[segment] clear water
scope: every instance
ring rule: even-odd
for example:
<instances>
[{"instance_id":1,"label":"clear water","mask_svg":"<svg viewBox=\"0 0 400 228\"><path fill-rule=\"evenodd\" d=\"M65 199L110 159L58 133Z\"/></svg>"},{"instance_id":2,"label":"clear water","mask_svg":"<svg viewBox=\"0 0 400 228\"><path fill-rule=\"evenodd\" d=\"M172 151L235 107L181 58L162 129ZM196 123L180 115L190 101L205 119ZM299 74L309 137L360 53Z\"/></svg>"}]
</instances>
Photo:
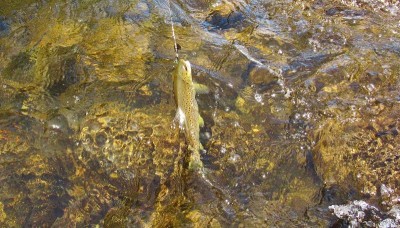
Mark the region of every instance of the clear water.
<instances>
[{"instance_id":1,"label":"clear water","mask_svg":"<svg viewBox=\"0 0 400 228\"><path fill-rule=\"evenodd\" d=\"M335 215L329 207L355 200L363 200L376 207L379 212L369 225L376 225L386 218L396 218L390 212L399 202L399 91L400 29L398 3L393 1L230 1L170 1L177 41L181 48L180 55L191 62L194 80L209 87L210 93L197 95L201 115L205 121L205 127L201 129L202 159L206 169L203 176L187 169L188 150L183 136L173 124L175 109L172 90L172 74L175 58L168 2L162 0L116 1L96 0L74 1L2 1L0 11L0 225L6 227L92 227L98 225L106 227L178 227L183 226L206 227L296 227L348 225L349 219Z\"/></svg>"}]
</instances>

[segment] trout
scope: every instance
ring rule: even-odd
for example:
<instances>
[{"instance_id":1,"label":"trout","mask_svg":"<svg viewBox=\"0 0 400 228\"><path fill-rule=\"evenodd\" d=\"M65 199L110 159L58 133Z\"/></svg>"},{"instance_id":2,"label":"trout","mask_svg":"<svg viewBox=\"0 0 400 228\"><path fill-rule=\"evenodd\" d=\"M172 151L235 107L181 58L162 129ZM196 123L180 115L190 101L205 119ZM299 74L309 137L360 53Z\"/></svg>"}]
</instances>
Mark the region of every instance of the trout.
<instances>
[{"instance_id":1,"label":"trout","mask_svg":"<svg viewBox=\"0 0 400 228\"><path fill-rule=\"evenodd\" d=\"M179 127L184 130L185 136L188 143L189 148L192 152L189 163L189 168L193 169L197 169L203 167L202 163L200 159L200 149L203 149L199 139L199 133L200 129L204 124L203 120L199 114L198 104L195 98L196 94L195 85L192 80L191 65L189 61L181 59L179 59L178 64L175 70L173 75L174 89L174 94L177 111L175 118L179 123Z\"/></svg>"}]
</instances>

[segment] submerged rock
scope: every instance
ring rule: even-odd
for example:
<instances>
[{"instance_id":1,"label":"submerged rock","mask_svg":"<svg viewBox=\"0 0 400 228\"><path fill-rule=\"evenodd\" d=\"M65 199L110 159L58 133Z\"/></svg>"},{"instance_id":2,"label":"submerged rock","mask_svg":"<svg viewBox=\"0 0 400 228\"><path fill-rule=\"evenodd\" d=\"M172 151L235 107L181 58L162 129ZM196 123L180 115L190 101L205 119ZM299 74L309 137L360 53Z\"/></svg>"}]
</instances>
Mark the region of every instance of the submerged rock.
<instances>
[{"instance_id":1,"label":"submerged rock","mask_svg":"<svg viewBox=\"0 0 400 228\"><path fill-rule=\"evenodd\" d=\"M329 206L329 209L339 218L348 222L351 227L357 227L361 226L370 227L379 227L392 228L400 226L400 219L392 215L394 211L399 210L395 206L390 212L386 213L382 212L377 208L368 204L364 201L353 201L348 204L344 205L335 205Z\"/></svg>"},{"instance_id":2,"label":"submerged rock","mask_svg":"<svg viewBox=\"0 0 400 228\"><path fill-rule=\"evenodd\" d=\"M9 23L5 20L6 19L0 16L0 38L4 36L7 36L8 35L10 31L10 27Z\"/></svg>"}]
</instances>

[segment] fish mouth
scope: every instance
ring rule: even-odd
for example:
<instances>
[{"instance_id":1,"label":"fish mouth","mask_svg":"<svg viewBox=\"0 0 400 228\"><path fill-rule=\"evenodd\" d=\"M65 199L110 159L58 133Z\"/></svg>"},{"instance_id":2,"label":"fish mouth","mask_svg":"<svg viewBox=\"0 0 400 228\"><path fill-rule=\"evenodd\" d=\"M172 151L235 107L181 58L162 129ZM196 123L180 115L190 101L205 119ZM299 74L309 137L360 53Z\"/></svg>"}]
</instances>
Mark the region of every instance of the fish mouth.
<instances>
[{"instance_id":1,"label":"fish mouth","mask_svg":"<svg viewBox=\"0 0 400 228\"><path fill-rule=\"evenodd\" d=\"M186 67L187 72L190 73L191 73L191 65L189 61L188 60L184 60L184 63Z\"/></svg>"}]
</instances>

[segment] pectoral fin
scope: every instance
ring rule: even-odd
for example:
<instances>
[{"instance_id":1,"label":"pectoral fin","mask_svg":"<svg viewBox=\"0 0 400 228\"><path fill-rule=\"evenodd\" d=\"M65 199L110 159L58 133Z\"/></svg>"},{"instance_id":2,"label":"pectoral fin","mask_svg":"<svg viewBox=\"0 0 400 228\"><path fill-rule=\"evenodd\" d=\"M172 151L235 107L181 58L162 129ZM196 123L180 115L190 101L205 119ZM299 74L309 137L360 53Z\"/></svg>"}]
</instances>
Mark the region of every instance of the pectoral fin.
<instances>
[{"instance_id":1,"label":"pectoral fin","mask_svg":"<svg viewBox=\"0 0 400 228\"><path fill-rule=\"evenodd\" d=\"M199 127L204 127L204 120L199 114L199 118L198 121Z\"/></svg>"},{"instance_id":2,"label":"pectoral fin","mask_svg":"<svg viewBox=\"0 0 400 228\"><path fill-rule=\"evenodd\" d=\"M207 94L209 93L209 89L206 85L202 84L194 83L194 88L197 94Z\"/></svg>"}]
</instances>

